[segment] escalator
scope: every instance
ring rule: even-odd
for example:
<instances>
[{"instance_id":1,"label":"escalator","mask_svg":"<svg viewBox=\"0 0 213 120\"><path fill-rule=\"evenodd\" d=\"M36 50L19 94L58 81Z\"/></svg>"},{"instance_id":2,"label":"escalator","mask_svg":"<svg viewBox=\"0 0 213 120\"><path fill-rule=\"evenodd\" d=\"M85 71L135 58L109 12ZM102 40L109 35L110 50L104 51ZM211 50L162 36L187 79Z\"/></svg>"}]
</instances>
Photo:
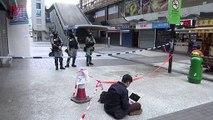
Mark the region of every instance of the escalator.
<instances>
[{"instance_id":1,"label":"escalator","mask_svg":"<svg viewBox=\"0 0 213 120\"><path fill-rule=\"evenodd\" d=\"M105 31L109 28L103 26L97 25L92 25L85 15L78 6L77 6L73 4L55 3L50 7L49 12L50 10L50 21L55 25L55 29L58 33L58 34L62 39L65 44L67 44L67 36L70 30L75 31L77 37L83 40L88 34L88 31L91 30L100 30Z\"/></svg>"}]
</instances>

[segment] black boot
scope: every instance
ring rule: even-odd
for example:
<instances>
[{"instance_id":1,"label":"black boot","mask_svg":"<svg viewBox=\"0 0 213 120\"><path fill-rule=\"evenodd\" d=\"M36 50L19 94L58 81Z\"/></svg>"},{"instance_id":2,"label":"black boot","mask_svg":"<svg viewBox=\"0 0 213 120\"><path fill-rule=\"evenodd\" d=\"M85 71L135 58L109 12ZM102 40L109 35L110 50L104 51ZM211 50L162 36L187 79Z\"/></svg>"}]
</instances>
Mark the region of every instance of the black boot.
<instances>
[{"instance_id":1,"label":"black boot","mask_svg":"<svg viewBox=\"0 0 213 120\"><path fill-rule=\"evenodd\" d=\"M76 67L75 63L76 59L76 57L73 57L72 62L72 67Z\"/></svg>"},{"instance_id":2,"label":"black boot","mask_svg":"<svg viewBox=\"0 0 213 120\"><path fill-rule=\"evenodd\" d=\"M89 66L89 56L87 56L86 59L86 65Z\"/></svg>"},{"instance_id":3,"label":"black boot","mask_svg":"<svg viewBox=\"0 0 213 120\"><path fill-rule=\"evenodd\" d=\"M65 67L67 68L68 66L69 68L70 58L68 58L67 61L67 63Z\"/></svg>"},{"instance_id":4,"label":"black boot","mask_svg":"<svg viewBox=\"0 0 213 120\"><path fill-rule=\"evenodd\" d=\"M59 59L60 63L60 69L64 69L62 70L66 69L63 67L63 58L61 58Z\"/></svg>"},{"instance_id":5,"label":"black boot","mask_svg":"<svg viewBox=\"0 0 213 120\"><path fill-rule=\"evenodd\" d=\"M58 69L58 58L55 58L55 65L57 71Z\"/></svg>"},{"instance_id":6,"label":"black boot","mask_svg":"<svg viewBox=\"0 0 213 120\"><path fill-rule=\"evenodd\" d=\"M89 65L94 65L92 62L92 57L90 55L89 60Z\"/></svg>"}]
</instances>

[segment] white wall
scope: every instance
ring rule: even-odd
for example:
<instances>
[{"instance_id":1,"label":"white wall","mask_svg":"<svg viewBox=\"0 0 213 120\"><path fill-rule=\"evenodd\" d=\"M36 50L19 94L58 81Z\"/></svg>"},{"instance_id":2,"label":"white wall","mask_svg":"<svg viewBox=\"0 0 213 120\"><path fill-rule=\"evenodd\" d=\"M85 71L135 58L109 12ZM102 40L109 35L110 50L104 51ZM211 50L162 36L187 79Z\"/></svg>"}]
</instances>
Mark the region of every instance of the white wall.
<instances>
[{"instance_id":1,"label":"white wall","mask_svg":"<svg viewBox=\"0 0 213 120\"><path fill-rule=\"evenodd\" d=\"M35 0L31 0L31 4L32 14L31 13L32 19L32 26L34 30L41 31L45 31L46 29L46 23L45 8L45 0L41 0L39 1ZM38 9L36 9L36 3L41 3L41 10L40 8L41 12L41 16L36 16L36 13ZM41 21L38 25L37 19L40 19Z\"/></svg>"},{"instance_id":2,"label":"white wall","mask_svg":"<svg viewBox=\"0 0 213 120\"><path fill-rule=\"evenodd\" d=\"M28 24L12 25L9 24L9 19L8 21L8 26L7 24L8 32L8 41L9 51L9 55L16 56L30 56L30 41L29 30L29 26Z\"/></svg>"}]
</instances>

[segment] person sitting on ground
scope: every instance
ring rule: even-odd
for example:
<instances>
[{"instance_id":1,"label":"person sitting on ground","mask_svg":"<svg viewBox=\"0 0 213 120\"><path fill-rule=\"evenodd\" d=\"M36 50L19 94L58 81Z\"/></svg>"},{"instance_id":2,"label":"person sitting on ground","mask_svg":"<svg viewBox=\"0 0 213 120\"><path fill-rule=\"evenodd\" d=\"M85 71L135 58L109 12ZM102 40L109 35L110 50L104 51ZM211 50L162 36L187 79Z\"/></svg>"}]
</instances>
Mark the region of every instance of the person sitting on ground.
<instances>
[{"instance_id":1,"label":"person sitting on ground","mask_svg":"<svg viewBox=\"0 0 213 120\"><path fill-rule=\"evenodd\" d=\"M104 107L105 112L110 115L117 119L121 119L127 115L127 114L132 115L138 115L142 113L141 104L139 103L134 103L130 104L129 101L128 92L127 88L132 82L133 81L131 76L128 74L127 74L122 77L122 82L118 82L112 85L111 85L105 98Z\"/></svg>"}]
</instances>

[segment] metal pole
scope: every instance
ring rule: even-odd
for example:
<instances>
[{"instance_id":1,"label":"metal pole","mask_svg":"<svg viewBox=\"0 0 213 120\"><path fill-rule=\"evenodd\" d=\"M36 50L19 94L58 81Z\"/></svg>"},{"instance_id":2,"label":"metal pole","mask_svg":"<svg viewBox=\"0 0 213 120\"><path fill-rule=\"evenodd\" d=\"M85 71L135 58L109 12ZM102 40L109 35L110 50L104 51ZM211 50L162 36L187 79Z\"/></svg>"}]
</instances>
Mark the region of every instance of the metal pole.
<instances>
[{"instance_id":1,"label":"metal pole","mask_svg":"<svg viewBox=\"0 0 213 120\"><path fill-rule=\"evenodd\" d=\"M108 47L110 47L110 37L108 37Z\"/></svg>"},{"instance_id":2,"label":"metal pole","mask_svg":"<svg viewBox=\"0 0 213 120\"><path fill-rule=\"evenodd\" d=\"M173 59L174 47L175 33L175 24L171 24L171 36L170 47L170 51L169 51L171 58L169 60L168 73L172 73L172 65Z\"/></svg>"}]
</instances>

